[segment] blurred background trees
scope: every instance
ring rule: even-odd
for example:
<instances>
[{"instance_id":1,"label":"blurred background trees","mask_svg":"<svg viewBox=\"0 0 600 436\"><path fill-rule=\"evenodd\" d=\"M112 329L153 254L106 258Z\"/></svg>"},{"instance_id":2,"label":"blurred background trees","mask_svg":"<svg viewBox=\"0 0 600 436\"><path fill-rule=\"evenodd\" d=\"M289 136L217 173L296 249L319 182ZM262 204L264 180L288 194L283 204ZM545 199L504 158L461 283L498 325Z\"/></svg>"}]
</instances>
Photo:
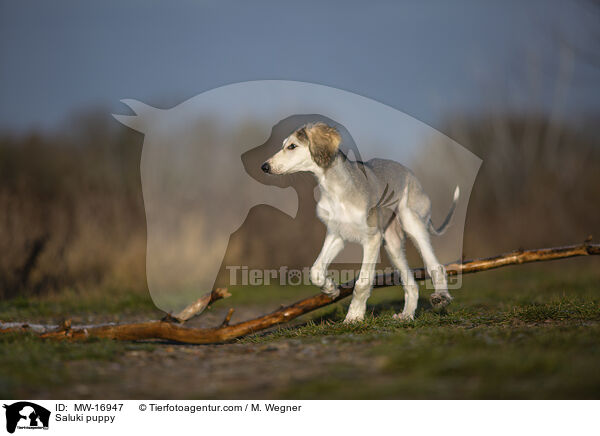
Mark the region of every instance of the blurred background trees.
<instances>
[{"instance_id":1,"label":"blurred background trees","mask_svg":"<svg viewBox=\"0 0 600 436\"><path fill-rule=\"evenodd\" d=\"M0 268L0 295L4 297L51 292L65 287L114 286L143 289L145 285L145 219L139 172L142 136L118 125L104 113L94 112L80 118L63 134L32 134L2 137L0 141ZM483 164L472 192L465 230L464 251L466 257L477 257L522 247L550 246L582 241L591 233L600 230L600 149L595 131L598 119L574 126L565 121L552 121L542 116L498 114L478 117L456 117L446 123L445 133L483 159ZM244 253L258 263L278 264L258 241L245 241Z\"/></svg>"},{"instance_id":2,"label":"blurred background trees","mask_svg":"<svg viewBox=\"0 0 600 436\"><path fill-rule=\"evenodd\" d=\"M90 101L116 101L127 92L137 97L166 95L164 107L216 85L255 78L273 77L326 83L373 97L423 119L484 160L470 199L463 249L465 257L480 257L520 247L550 246L583 241L590 233L600 239L600 160L598 96L600 65L600 1L584 0L572 2L433 3L423 7L417 3L380 3L367 14L360 4L319 3L320 16L337 18L316 20L311 6L295 9L295 20L312 22L309 34L288 32L288 12L269 1L235 4L238 14L229 13L234 2L208 8L201 4L174 5L161 1L144 9L112 2L99 2L93 7L65 2L31 8L27 2L1 3L2 68L0 72L2 99L0 156L0 297L45 293L69 287L112 286L145 289L145 219L139 172L142 136L116 123L107 108L80 112L55 130L22 129L40 113L53 122L60 117L58 107L94 107ZM273 254L259 242L247 241L243 255L266 259ZM316 62L309 59L307 47L313 47ZM276 265L276 258L264 261Z\"/></svg>"}]
</instances>

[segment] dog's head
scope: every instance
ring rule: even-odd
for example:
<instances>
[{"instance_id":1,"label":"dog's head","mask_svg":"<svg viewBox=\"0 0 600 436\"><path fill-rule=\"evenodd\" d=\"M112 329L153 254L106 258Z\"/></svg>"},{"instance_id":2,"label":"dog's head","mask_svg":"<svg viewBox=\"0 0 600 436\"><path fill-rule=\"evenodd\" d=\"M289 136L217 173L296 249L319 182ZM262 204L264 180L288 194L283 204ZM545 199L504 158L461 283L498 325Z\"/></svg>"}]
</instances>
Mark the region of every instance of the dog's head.
<instances>
[{"instance_id":1,"label":"dog's head","mask_svg":"<svg viewBox=\"0 0 600 436\"><path fill-rule=\"evenodd\" d=\"M333 127L319 121L318 123L308 124L298 129L285 139L282 145L282 149L266 161L261 167L264 172L274 174L288 174L303 171L307 171L315 173L329 167L338 151L341 140L339 132Z\"/></svg>"}]
</instances>

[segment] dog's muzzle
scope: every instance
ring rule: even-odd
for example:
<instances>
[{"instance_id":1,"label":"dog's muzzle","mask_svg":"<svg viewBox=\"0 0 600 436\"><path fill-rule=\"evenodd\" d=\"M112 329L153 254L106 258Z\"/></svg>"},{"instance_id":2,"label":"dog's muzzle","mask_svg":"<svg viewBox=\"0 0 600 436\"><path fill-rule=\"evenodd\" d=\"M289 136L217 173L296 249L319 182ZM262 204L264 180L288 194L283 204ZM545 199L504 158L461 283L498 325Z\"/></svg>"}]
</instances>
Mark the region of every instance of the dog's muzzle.
<instances>
[{"instance_id":1,"label":"dog's muzzle","mask_svg":"<svg viewBox=\"0 0 600 436\"><path fill-rule=\"evenodd\" d=\"M271 169L270 164L268 162L264 162L261 167L262 171L266 173L270 173Z\"/></svg>"}]
</instances>

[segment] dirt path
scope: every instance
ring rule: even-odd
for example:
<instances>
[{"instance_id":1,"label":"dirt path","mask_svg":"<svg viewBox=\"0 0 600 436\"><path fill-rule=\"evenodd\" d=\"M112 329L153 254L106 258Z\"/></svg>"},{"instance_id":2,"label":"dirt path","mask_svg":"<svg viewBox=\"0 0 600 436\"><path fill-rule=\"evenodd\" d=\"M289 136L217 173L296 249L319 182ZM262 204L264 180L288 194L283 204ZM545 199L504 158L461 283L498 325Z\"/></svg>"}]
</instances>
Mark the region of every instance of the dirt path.
<instances>
[{"instance_id":1,"label":"dirt path","mask_svg":"<svg viewBox=\"0 0 600 436\"><path fill-rule=\"evenodd\" d=\"M343 368L362 373L376 367L376 359L367 357L364 351L364 344L346 343L323 337L320 342L307 344L293 338L265 344L232 344L199 346L177 345L158 345L153 351L142 350L128 351L115 362L94 361L95 380L78 380L77 374L89 373L90 361L67 362L67 367L74 378L72 383L48 391L35 389L23 392L24 396L36 398L71 398L92 399L153 398L163 399L172 398L271 398L280 396L285 390L300 383L325 377L335 368Z\"/></svg>"}]
</instances>

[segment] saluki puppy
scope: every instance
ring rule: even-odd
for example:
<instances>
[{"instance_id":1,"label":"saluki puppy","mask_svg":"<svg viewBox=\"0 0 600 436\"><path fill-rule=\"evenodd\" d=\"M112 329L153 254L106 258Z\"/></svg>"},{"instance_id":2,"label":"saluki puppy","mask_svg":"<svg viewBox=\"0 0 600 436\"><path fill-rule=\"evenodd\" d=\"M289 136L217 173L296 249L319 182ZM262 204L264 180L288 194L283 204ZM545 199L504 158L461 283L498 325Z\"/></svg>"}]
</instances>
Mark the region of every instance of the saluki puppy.
<instances>
[{"instance_id":1,"label":"saluki puppy","mask_svg":"<svg viewBox=\"0 0 600 436\"><path fill-rule=\"evenodd\" d=\"M446 271L435 256L430 240L430 233L440 235L446 230L454 212L459 196L459 187L455 189L452 206L440 228L436 229L431 220L431 202L413 173L401 164L390 160L374 159L364 162L350 160L339 148L341 137L336 129L320 122L308 124L298 129L283 141L282 148L260 167L265 173L278 174L288 174L303 171L312 173L317 179L321 195L316 208L318 217L327 226L327 234L321 251L310 270L310 281L333 299L339 295L338 287L327 273L329 265L344 247L344 240L362 244L363 252L361 269L356 281L345 323L364 320L367 300L372 290L376 264L382 242L394 266L398 269L405 292L404 310L393 317L403 320L413 320L418 301L418 287L406 259L405 248L406 233L410 237L419 251L435 287L431 300L433 307L445 307L452 299L447 288Z\"/></svg>"}]
</instances>

